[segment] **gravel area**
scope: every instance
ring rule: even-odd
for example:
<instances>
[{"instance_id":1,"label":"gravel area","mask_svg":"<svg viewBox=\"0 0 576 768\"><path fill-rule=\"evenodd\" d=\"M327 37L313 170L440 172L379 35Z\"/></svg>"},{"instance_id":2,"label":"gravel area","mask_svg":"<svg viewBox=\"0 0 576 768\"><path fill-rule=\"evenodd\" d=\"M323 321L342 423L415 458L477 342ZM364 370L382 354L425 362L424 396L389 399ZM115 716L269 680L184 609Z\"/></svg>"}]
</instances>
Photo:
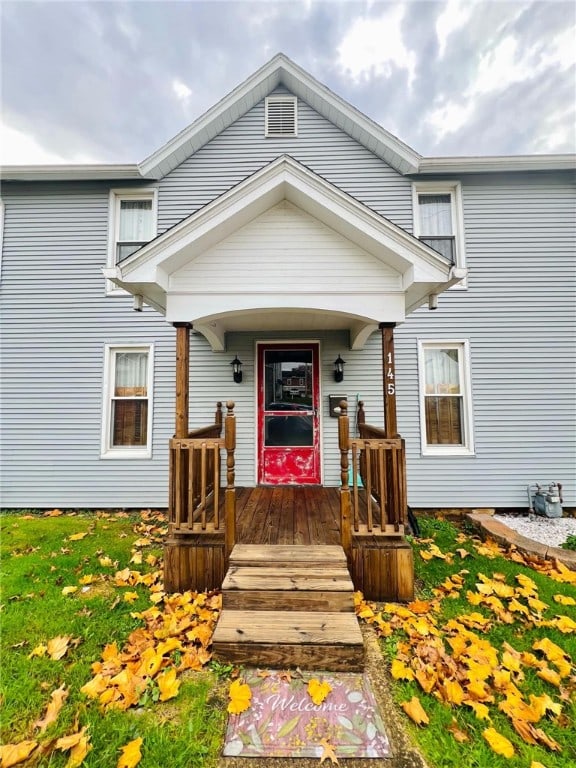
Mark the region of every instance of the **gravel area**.
<instances>
[{"instance_id":1,"label":"gravel area","mask_svg":"<svg viewBox=\"0 0 576 768\"><path fill-rule=\"evenodd\" d=\"M495 514L493 519L501 522L522 535L535 541L550 546L560 546L570 534L576 535L576 518L546 518L539 516Z\"/></svg>"}]
</instances>

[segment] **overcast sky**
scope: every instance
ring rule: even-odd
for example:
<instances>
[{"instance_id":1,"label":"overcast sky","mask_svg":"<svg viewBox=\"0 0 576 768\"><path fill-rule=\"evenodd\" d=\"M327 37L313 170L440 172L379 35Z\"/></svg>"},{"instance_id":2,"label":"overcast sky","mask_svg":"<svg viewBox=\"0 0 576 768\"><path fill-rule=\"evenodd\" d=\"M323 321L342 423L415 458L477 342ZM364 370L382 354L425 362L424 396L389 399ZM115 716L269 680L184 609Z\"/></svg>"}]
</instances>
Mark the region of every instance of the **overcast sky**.
<instances>
[{"instance_id":1,"label":"overcast sky","mask_svg":"<svg viewBox=\"0 0 576 768\"><path fill-rule=\"evenodd\" d=\"M281 51L319 80L424 156L575 152L576 148L576 1L519 2L502 0L392 1L317 0L276 2L165 0L39 2L1 0L1 115L0 156L2 163L141 162L276 54Z\"/></svg>"}]
</instances>

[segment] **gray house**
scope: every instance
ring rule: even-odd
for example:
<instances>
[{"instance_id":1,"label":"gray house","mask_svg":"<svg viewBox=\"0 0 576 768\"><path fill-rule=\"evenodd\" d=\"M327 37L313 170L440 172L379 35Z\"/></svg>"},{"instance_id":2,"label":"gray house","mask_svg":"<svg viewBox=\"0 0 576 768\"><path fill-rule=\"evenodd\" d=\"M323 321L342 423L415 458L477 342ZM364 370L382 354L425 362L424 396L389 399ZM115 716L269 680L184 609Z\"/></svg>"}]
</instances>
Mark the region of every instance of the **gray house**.
<instances>
[{"instance_id":1,"label":"gray house","mask_svg":"<svg viewBox=\"0 0 576 768\"><path fill-rule=\"evenodd\" d=\"M382 427L384 438L403 440L407 501L414 508L526 507L526 485L537 480L562 482L565 506L576 506L575 370L576 222L574 155L424 158L355 109L283 55L277 56L140 165L5 167L2 172L2 255L0 281L2 350L1 501L2 507L168 507L170 438L184 438L213 422L216 403L234 401L233 487L340 487L347 467L354 487L354 456L344 462L338 432L342 400L347 400L349 437L359 435L363 421ZM227 460L215 460L225 484Z\"/></svg>"}]
</instances>

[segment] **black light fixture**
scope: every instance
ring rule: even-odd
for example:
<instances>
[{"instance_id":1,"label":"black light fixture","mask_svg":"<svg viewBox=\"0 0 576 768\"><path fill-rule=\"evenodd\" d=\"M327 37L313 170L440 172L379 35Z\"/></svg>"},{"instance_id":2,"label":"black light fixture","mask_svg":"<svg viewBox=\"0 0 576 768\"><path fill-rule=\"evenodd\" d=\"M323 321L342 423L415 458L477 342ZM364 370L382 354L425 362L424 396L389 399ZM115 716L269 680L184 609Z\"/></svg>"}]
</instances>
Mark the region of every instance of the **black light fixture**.
<instances>
[{"instance_id":1,"label":"black light fixture","mask_svg":"<svg viewBox=\"0 0 576 768\"><path fill-rule=\"evenodd\" d=\"M334 362L334 380L338 383L343 381L344 366L346 363L339 354L337 358Z\"/></svg>"},{"instance_id":2,"label":"black light fixture","mask_svg":"<svg viewBox=\"0 0 576 768\"><path fill-rule=\"evenodd\" d=\"M237 354L232 362L230 363L233 367L233 379L235 383L242 383L242 362L238 359Z\"/></svg>"}]
</instances>

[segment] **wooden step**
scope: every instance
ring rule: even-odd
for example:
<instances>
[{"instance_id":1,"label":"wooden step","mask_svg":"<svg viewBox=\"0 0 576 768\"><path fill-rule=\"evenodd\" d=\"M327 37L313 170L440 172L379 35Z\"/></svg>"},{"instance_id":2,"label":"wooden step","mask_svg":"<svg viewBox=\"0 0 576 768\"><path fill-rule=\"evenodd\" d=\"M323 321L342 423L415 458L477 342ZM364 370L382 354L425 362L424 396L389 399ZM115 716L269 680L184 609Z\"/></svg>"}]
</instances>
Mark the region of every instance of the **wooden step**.
<instances>
[{"instance_id":1,"label":"wooden step","mask_svg":"<svg viewBox=\"0 0 576 768\"><path fill-rule=\"evenodd\" d=\"M214 657L225 662L249 666L260 666L278 669L297 667L310 670L351 671L361 671L364 663L364 649L362 635L355 615L350 613L283 611L238 611L225 609L220 616L213 638Z\"/></svg>"},{"instance_id":2,"label":"wooden step","mask_svg":"<svg viewBox=\"0 0 576 768\"><path fill-rule=\"evenodd\" d=\"M329 568L310 568L306 569L294 567L277 568L268 566L254 567L245 567L231 566L222 585L223 599L223 608L233 610L322 611L333 612L354 612L353 585L348 570L340 566Z\"/></svg>"},{"instance_id":3,"label":"wooden step","mask_svg":"<svg viewBox=\"0 0 576 768\"><path fill-rule=\"evenodd\" d=\"M346 556L342 547L335 545L255 545L235 544L230 556L230 566L241 566L264 567L272 565L278 567L323 568L336 566L347 567Z\"/></svg>"}]
</instances>

